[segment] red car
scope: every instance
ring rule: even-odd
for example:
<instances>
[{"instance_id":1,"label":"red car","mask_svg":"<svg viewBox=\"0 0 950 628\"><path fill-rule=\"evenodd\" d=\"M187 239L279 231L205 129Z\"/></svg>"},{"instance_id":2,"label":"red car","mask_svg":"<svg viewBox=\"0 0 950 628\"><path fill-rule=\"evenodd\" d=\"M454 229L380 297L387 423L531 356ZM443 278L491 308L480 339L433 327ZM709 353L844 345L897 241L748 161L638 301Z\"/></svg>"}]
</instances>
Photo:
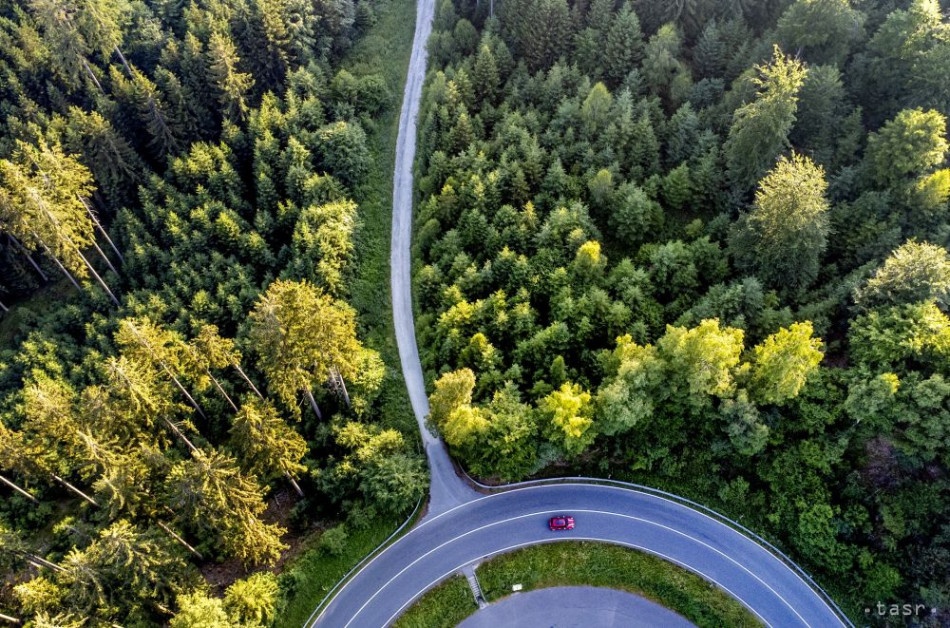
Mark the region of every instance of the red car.
<instances>
[{"instance_id":1,"label":"red car","mask_svg":"<svg viewBox=\"0 0 950 628\"><path fill-rule=\"evenodd\" d=\"M575 526L574 516L566 515L558 515L549 519L549 526L550 530L555 531L573 530Z\"/></svg>"}]
</instances>

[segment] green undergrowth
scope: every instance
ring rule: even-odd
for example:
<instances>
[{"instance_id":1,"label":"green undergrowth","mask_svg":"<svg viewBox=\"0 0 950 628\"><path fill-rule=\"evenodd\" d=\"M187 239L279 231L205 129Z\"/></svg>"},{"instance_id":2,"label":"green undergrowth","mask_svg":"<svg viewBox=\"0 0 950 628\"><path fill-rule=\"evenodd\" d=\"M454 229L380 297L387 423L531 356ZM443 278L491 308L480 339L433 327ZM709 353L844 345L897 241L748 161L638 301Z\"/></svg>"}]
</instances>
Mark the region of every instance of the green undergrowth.
<instances>
[{"instance_id":1,"label":"green undergrowth","mask_svg":"<svg viewBox=\"0 0 950 628\"><path fill-rule=\"evenodd\" d=\"M700 627L751 627L762 625L746 608L719 588L687 570L645 553L604 543L570 541L543 544L526 548L495 558L480 565L477 573L484 595L489 602L495 602L511 594L511 585L520 584L525 591L561 586L590 586L612 588L640 595L676 612ZM455 578L430 591L396 623L397 628L411 628L453 626L477 610L464 578Z\"/></svg>"},{"instance_id":2,"label":"green undergrowth","mask_svg":"<svg viewBox=\"0 0 950 628\"><path fill-rule=\"evenodd\" d=\"M322 547L320 541L322 533L316 534L306 542L308 547L280 577L282 587L287 593L287 606L275 624L276 628L300 628L331 589L346 573L390 535L395 529L394 522L375 518L362 529L348 529L348 536L340 554L332 554Z\"/></svg>"},{"instance_id":3,"label":"green undergrowth","mask_svg":"<svg viewBox=\"0 0 950 628\"><path fill-rule=\"evenodd\" d=\"M389 265L392 209L392 185L399 112L410 54L415 23L415 4L409 0L386 0L378 9L376 23L347 56L342 67L354 74L382 73L391 92L391 104L387 111L367 125L369 147L373 155L373 167L366 181L356 192L360 208L361 225L355 239L357 255L351 302L359 313L362 336L368 344L380 352L387 367L387 376L380 394L382 405L379 419L384 426L397 428L413 438L417 430L402 377L392 318Z\"/></svg>"}]
</instances>

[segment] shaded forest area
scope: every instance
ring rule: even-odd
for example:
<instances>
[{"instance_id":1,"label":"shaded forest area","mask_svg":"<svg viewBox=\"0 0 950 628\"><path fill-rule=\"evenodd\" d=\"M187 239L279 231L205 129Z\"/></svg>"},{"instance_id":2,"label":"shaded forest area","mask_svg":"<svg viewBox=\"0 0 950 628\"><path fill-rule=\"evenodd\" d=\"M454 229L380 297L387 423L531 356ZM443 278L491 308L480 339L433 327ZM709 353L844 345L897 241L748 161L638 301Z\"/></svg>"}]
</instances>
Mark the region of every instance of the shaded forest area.
<instances>
[{"instance_id":1,"label":"shaded forest area","mask_svg":"<svg viewBox=\"0 0 950 628\"><path fill-rule=\"evenodd\" d=\"M918 601L939 612L920 620L934 626L950 620L950 240L947 117L950 113L950 22L936 0L684 0L675 2L595 0L443 0L438 6L422 120L416 229L418 332L430 381L432 417L455 455L477 476L505 480L577 470L672 487L727 511L775 539L864 621L863 608L889 600Z\"/></svg>"},{"instance_id":2,"label":"shaded forest area","mask_svg":"<svg viewBox=\"0 0 950 628\"><path fill-rule=\"evenodd\" d=\"M289 529L308 530L315 521L401 516L415 505L427 487L427 470L412 435L407 439L379 416L379 389L390 375L348 302L360 227L360 189L374 161L366 139L376 115L394 105L393 87L370 68L358 75L339 69L341 58L375 21L376 0L29 0L0 0L0 482L0 611L34 626L158 625L269 626L292 585L265 569L282 560ZM202 573L219 562L248 575L221 591L211 590ZM346 541L339 528L329 542Z\"/></svg>"}]
</instances>

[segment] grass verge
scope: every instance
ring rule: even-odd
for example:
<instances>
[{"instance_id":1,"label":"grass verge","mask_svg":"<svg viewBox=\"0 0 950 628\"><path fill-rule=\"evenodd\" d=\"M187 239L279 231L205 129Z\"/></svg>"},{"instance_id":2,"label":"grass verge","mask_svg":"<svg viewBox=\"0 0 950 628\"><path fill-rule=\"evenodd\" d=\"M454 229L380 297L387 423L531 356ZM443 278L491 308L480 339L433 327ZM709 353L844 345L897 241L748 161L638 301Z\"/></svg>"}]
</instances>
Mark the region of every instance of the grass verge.
<instances>
[{"instance_id":1,"label":"grass verge","mask_svg":"<svg viewBox=\"0 0 950 628\"><path fill-rule=\"evenodd\" d=\"M747 627L761 626L760 622L742 605L719 588L691 572L649 554L606 543L565 541L532 546L487 561L478 567L478 576L485 598L491 602L509 595L513 584L522 584L524 591L560 586L596 586L622 590L637 594L675 611L702 628L724 626ZM421 628L425 626L454 626L477 609L464 578L456 578L440 585L421 598L396 624L397 628Z\"/></svg>"},{"instance_id":2,"label":"grass verge","mask_svg":"<svg viewBox=\"0 0 950 628\"><path fill-rule=\"evenodd\" d=\"M478 609L465 577L455 576L432 590L426 594L394 623L394 628L452 628Z\"/></svg>"},{"instance_id":3,"label":"grass verge","mask_svg":"<svg viewBox=\"0 0 950 628\"><path fill-rule=\"evenodd\" d=\"M379 351L387 367L387 375L380 393L381 405L380 421L386 426L402 430L409 438L415 438L417 428L403 381L392 319L389 266L392 210L392 186L399 113L415 26L415 3L411 0L387 0L377 5L377 22L349 53L341 66L353 74L382 73L392 94L392 101L387 111L368 125L368 145L375 159L372 171L356 193L362 224L355 238L357 256L355 273L351 294L351 303L358 310L362 334L370 346Z\"/></svg>"},{"instance_id":4,"label":"grass verge","mask_svg":"<svg viewBox=\"0 0 950 628\"><path fill-rule=\"evenodd\" d=\"M338 555L330 555L318 545L322 533L314 535L308 542L309 548L287 569L280 576L281 585L289 602L274 625L278 628L300 628L334 585L354 566L393 532L394 528L391 520L374 519L364 528L350 530L343 552Z\"/></svg>"}]
</instances>

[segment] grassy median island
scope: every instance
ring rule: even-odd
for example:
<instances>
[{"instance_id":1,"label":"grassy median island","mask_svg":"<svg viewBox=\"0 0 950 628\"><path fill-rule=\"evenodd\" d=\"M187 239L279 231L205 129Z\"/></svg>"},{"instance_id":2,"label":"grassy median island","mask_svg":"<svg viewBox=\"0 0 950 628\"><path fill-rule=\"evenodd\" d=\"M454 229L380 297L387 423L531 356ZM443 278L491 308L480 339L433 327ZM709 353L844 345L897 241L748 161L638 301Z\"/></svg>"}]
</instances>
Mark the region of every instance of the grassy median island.
<instances>
[{"instance_id":1,"label":"grassy median island","mask_svg":"<svg viewBox=\"0 0 950 628\"><path fill-rule=\"evenodd\" d=\"M714 585L687 570L643 552L605 543L568 541L531 546L490 560L479 566L477 573L484 595L490 603L511 594L511 585L520 583L525 591L558 586L590 586L607 587L641 595L680 614L700 627L715 627L724 626L749 627L762 625L745 607ZM394 625L398 628L454 626L477 609L464 578L454 578L429 592Z\"/></svg>"},{"instance_id":2,"label":"grassy median island","mask_svg":"<svg viewBox=\"0 0 950 628\"><path fill-rule=\"evenodd\" d=\"M455 626L478 609L466 579L462 576L455 576L439 585L426 594L394 623L394 628L447 628Z\"/></svg>"}]
</instances>

